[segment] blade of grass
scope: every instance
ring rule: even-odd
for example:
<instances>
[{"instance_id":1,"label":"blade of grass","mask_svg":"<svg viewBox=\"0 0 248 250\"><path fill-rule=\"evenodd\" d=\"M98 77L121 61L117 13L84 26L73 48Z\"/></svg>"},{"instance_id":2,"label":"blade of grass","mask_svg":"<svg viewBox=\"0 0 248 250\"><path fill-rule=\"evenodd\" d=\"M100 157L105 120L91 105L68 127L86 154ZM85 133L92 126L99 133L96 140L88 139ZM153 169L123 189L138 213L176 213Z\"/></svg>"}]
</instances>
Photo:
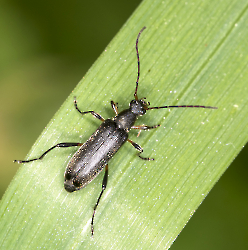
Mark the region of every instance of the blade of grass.
<instances>
[{"instance_id":1,"label":"blade of grass","mask_svg":"<svg viewBox=\"0 0 248 250\"><path fill-rule=\"evenodd\" d=\"M210 1L196 3L189 1L185 4L180 1L167 2L146 0L142 3L62 106L34 145L27 158L35 157L57 143L67 141L85 141L100 124L90 116L80 117L73 107L73 95L77 96L79 108L83 110L94 110L106 118L114 116L109 103L111 99L119 103L119 110L126 108L133 96L135 86L137 62L134 46L137 34L144 25L148 26L140 38L141 79L138 96L146 96L153 106L167 105L194 104L218 106L218 110L189 109L157 110L150 111L137 122L150 125L161 124L160 128L142 133L136 140L144 149L144 156L153 156L156 162L144 162L139 159L130 145L125 145L109 163L109 180L108 187L98 208L95 221L95 238L90 238L90 221L93 207L101 188L102 174L93 182L79 192L68 194L63 188L63 173L68 161L75 149L58 149L51 152L41 161L22 165L1 201L0 213L1 217L0 238L0 246L4 249L28 248L67 249L90 249L99 247L105 249L169 248L186 223L222 174L247 141L247 122L248 118L247 91L247 46L243 43L248 39L247 22L247 3L243 1L228 1L217 3ZM135 132L131 132L130 137L135 138Z\"/></svg>"}]
</instances>

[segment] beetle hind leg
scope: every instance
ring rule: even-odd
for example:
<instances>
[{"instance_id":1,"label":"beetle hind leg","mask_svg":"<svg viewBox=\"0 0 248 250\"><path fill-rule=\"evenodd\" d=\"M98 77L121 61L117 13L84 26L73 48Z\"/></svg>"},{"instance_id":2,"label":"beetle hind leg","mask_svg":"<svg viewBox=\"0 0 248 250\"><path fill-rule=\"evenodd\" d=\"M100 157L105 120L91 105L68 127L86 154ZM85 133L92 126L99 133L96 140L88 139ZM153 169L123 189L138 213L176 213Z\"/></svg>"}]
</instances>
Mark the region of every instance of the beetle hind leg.
<instances>
[{"instance_id":1,"label":"beetle hind leg","mask_svg":"<svg viewBox=\"0 0 248 250\"><path fill-rule=\"evenodd\" d=\"M105 167L105 172L102 184L102 190L94 207L92 218L91 225L91 234L93 237L94 231L94 221L95 213L101 198L105 189L106 189L108 178L108 163Z\"/></svg>"}]
</instances>

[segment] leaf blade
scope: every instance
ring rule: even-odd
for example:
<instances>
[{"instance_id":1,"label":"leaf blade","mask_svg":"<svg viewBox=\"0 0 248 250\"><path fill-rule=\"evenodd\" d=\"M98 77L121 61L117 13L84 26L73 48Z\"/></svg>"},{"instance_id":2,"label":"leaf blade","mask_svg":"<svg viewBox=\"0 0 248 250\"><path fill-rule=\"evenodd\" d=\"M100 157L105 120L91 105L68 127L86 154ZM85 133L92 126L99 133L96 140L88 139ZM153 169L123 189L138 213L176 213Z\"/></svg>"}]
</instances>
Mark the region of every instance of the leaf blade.
<instances>
[{"instance_id":1,"label":"leaf blade","mask_svg":"<svg viewBox=\"0 0 248 250\"><path fill-rule=\"evenodd\" d=\"M80 108L87 110L93 109L105 117L111 117L110 98L114 98L119 102L120 110L124 109L132 97L134 89L136 61L135 57L134 42L139 30L144 24L148 27L140 39L141 73L139 96L149 96L149 101L157 106L167 104L192 104L217 105L219 110L180 109L176 110L152 111L137 122L151 125L160 123L163 127L143 133L137 140L145 150L144 155L149 153L156 158L156 162L145 163L139 160L129 145L125 145L111 162L109 182L106 192L96 214L96 234L94 240L90 239L90 221L93 206L100 191L102 175L82 191L68 195L63 189L63 172L69 157L75 150L71 149L53 152L41 162L26 165L21 168L1 202L1 217L7 230L0 235L1 245L16 248L16 243L21 241L23 246L54 248L55 246L73 248L88 248L96 245L105 248L136 248L141 245L156 248L168 248L172 243L196 209L247 140L247 100L245 99L247 62L240 56L236 56L236 51L243 55L247 50L242 42L247 38L246 24L247 22L246 5L231 1L220 4L216 7L210 2L195 6L186 8L177 2L165 5L160 1L154 1L151 8L149 0L144 2L86 75L52 120L32 150L30 155L36 155L60 141L77 141L81 134L84 141L99 124L90 117L80 117L74 114L72 96L76 94ZM9 224L5 219L8 209L12 211ZM163 13L171 21L164 25ZM14 224L20 225L16 228L24 232L17 235ZM130 28L134 26L139 28L135 31ZM205 40L210 42L206 49ZM134 138L135 133L131 132L130 137ZM210 19L208 13L214 13ZM232 27L238 21L240 25ZM209 32L204 37L206 28ZM193 26L187 25L193 21ZM231 64L235 58L235 65ZM14 211L21 211L14 215Z\"/></svg>"}]
</instances>

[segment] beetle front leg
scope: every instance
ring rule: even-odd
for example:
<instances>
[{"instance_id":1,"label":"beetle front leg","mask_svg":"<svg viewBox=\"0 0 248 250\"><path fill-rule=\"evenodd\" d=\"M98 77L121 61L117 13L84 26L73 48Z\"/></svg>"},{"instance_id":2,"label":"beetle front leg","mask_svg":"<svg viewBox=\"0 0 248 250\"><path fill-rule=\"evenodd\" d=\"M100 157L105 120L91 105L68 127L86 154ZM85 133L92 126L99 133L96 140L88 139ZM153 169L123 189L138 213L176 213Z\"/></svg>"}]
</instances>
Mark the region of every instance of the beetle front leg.
<instances>
[{"instance_id":1,"label":"beetle front leg","mask_svg":"<svg viewBox=\"0 0 248 250\"><path fill-rule=\"evenodd\" d=\"M119 112L118 111L118 104L113 102L112 100L111 102L111 106L114 111L116 115L117 116Z\"/></svg>"},{"instance_id":2,"label":"beetle front leg","mask_svg":"<svg viewBox=\"0 0 248 250\"><path fill-rule=\"evenodd\" d=\"M148 125L139 125L137 126L132 126L131 129L139 129L140 131L139 131L137 136L138 138L141 132L141 129L142 130L147 130L156 128L162 125L146 126Z\"/></svg>"},{"instance_id":3,"label":"beetle front leg","mask_svg":"<svg viewBox=\"0 0 248 250\"><path fill-rule=\"evenodd\" d=\"M154 160L154 158L146 158L139 155L143 152L143 148L141 146L129 139L126 140L131 143L134 148L139 151L140 151L138 155L142 160L146 160L151 161L149 160Z\"/></svg>"},{"instance_id":4,"label":"beetle front leg","mask_svg":"<svg viewBox=\"0 0 248 250\"><path fill-rule=\"evenodd\" d=\"M79 113L83 115L89 113L90 113L96 118L102 121L103 122L106 120L99 114L94 111L86 111L84 112L80 111L77 105L77 101L75 96L74 98L74 105L76 109Z\"/></svg>"},{"instance_id":5,"label":"beetle front leg","mask_svg":"<svg viewBox=\"0 0 248 250\"><path fill-rule=\"evenodd\" d=\"M137 125L139 126L134 126L130 127L133 129L146 130L147 130L156 128L162 125L146 126L148 125Z\"/></svg>"}]
</instances>

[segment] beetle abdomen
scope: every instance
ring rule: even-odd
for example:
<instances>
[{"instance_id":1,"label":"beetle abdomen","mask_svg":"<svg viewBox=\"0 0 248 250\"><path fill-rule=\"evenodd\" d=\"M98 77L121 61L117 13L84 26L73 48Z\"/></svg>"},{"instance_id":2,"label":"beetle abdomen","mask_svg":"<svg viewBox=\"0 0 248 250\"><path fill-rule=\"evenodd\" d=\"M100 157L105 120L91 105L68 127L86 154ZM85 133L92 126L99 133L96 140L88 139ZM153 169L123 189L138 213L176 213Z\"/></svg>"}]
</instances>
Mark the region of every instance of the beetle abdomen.
<instances>
[{"instance_id":1,"label":"beetle abdomen","mask_svg":"<svg viewBox=\"0 0 248 250\"><path fill-rule=\"evenodd\" d=\"M65 180L64 184L65 188L68 192L72 192L81 189L94 179L102 170L113 156L128 138L128 134L123 130L117 128L115 122L107 118L93 134L78 150L73 156L67 166L65 173Z\"/></svg>"}]
</instances>

